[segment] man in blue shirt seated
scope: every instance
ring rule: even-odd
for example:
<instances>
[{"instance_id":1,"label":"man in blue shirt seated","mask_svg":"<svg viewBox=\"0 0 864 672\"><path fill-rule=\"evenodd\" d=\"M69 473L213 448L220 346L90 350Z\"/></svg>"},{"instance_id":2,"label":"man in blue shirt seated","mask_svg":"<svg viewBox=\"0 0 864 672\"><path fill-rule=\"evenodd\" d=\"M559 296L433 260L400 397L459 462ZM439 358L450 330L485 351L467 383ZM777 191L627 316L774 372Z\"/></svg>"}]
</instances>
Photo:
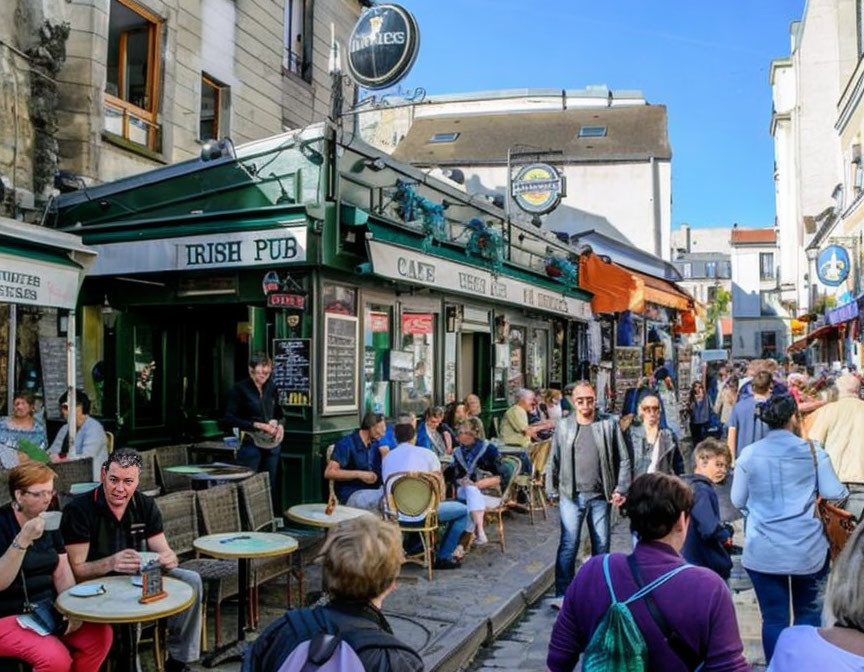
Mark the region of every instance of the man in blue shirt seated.
<instances>
[{"instance_id":1,"label":"man in blue shirt seated","mask_svg":"<svg viewBox=\"0 0 864 672\"><path fill-rule=\"evenodd\" d=\"M388 448L379 443L386 431L384 415L377 413L369 412L364 415L359 429L337 441L324 473L325 478L335 481L335 494L341 504L371 510L378 510L383 493L383 484L381 478L382 457L387 454Z\"/></svg>"}]
</instances>

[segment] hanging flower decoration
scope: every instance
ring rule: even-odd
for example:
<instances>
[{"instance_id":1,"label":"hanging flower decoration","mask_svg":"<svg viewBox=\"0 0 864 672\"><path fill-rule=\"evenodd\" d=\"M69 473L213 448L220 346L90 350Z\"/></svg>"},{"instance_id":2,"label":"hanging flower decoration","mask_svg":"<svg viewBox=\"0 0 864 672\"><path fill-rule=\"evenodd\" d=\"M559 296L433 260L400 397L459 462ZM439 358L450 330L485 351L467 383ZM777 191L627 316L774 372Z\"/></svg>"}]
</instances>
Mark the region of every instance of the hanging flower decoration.
<instances>
[{"instance_id":1,"label":"hanging flower decoration","mask_svg":"<svg viewBox=\"0 0 864 672\"><path fill-rule=\"evenodd\" d=\"M578 271L577 266L567 259L562 257L552 255L544 259L546 273L550 277L558 280L569 287L574 287L578 286Z\"/></svg>"},{"instance_id":2,"label":"hanging flower decoration","mask_svg":"<svg viewBox=\"0 0 864 672\"><path fill-rule=\"evenodd\" d=\"M472 232L467 244L467 250L470 255L477 256L491 263L493 270L498 273L501 269L503 261L504 242L500 233L478 218L473 218L466 224L466 228Z\"/></svg>"},{"instance_id":3,"label":"hanging flower decoration","mask_svg":"<svg viewBox=\"0 0 864 672\"><path fill-rule=\"evenodd\" d=\"M396 189L393 199L397 206L397 215L405 222L414 222L420 219L425 237L422 245L425 252L429 250L433 241L445 242L449 240L446 220L444 212L445 207L417 194L411 182L399 179L396 184Z\"/></svg>"}]
</instances>

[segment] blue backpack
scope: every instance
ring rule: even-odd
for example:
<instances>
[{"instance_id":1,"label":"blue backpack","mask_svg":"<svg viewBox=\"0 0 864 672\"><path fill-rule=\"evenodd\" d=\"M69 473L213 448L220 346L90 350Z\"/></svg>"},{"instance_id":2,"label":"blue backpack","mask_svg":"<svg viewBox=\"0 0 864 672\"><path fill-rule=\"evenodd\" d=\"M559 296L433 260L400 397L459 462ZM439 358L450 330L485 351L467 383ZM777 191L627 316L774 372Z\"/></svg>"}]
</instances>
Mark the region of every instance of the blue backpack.
<instances>
[{"instance_id":1,"label":"blue backpack","mask_svg":"<svg viewBox=\"0 0 864 672\"><path fill-rule=\"evenodd\" d=\"M655 589L692 565L687 564L674 568L638 590L624 601L619 601L613 587L609 570L609 554L603 557L604 576L611 596L612 603L591 638L583 654L582 661L582 672L645 672L649 669L648 648L644 638L630 610L628 605L647 596Z\"/></svg>"}]
</instances>

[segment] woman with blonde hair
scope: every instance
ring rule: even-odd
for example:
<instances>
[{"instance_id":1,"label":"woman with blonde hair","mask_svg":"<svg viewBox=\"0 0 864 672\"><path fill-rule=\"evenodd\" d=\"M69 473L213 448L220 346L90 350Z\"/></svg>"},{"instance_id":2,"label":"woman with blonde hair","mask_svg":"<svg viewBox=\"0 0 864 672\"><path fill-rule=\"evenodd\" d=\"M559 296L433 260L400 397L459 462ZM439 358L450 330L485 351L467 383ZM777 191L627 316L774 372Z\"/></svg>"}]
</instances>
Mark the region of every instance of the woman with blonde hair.
<instances>
[{"instance_id":1,"label":"woman with blonde hair","mask_svg":"<svg viewBox=\"0 0 864 672\"><path fill-rule=\"evenodd\" d=\"M324 588L329 600L326 604L309 608L290 610L264 630L247 653L243 667L246 672L268 672L281 669L305 669L312 651L326 649L329 643L325 635L335 635L351 647L365 669L380 672L420 672L424 669L422 659L414 650L394 636L390 625L381 610L384 599L394 590L404 557L401 531L394 523L383 521L370 515L344 522L330 530L320 555ZM321 664L322 669L349 669L350 655L341 645L335 645ZM308 651L300 650L308 642Z\"/></svg>"},{"instance_id":2,"label":"woman with blonde hair","mask_svg":"<svg viewBox=\"0 0 864 672\"><path fill-rule=\"evenodd\" d=\"M822 618L823 628L807 625L798 625L787 628L780 634L768 672L786 672L822 669L834 672L850 672L864 670L864 561L864 526L859 526L834 564L828 581Z\"/></svg>"}]
</instances>

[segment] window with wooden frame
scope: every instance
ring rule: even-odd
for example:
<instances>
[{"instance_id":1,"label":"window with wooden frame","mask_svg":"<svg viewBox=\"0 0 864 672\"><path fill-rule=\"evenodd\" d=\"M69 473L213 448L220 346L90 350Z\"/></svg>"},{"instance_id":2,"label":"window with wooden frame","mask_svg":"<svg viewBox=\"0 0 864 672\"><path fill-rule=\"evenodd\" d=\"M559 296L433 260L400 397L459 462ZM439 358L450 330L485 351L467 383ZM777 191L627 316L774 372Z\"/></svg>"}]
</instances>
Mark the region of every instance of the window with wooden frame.
<instances>
[{"instance_id":1,"label":"window with wooden frame","mask_svg":"<svg viewBox=\"0 0 864 672\"><path fill-rule=\"evenodd\" d=\"M228 135L227 123L228 119L229 88L206 75L202 73L199 124L199 140L203 142L208 140L221 138Z\"/></svg>"},{"instance_id":2,"label":"window with wooden frame","mask_svg":"<svg viewBox=\"0 0 864 672\"><path fill-rule=\"evenodd\" d=\"M307 82L312 82L312 19L313 0L285 0L284 13L284 49L283 67L284 71L300 77Z\"/></svg>"},{"instance_id":3,"label":"window with wooden frame","mask_svg":"<svg viewBox=\"0 0 864 672\"><path fill-rule=\"evenodd\" d=\"M110 7L106 88L104 97L105 117L104 130L122 137L126 140L142 145L153 151L159 151L159 128L157 121L161 72L161 46L162 20L155 14L132 0L111 0Z\"/></svg>"}]
</instances>

